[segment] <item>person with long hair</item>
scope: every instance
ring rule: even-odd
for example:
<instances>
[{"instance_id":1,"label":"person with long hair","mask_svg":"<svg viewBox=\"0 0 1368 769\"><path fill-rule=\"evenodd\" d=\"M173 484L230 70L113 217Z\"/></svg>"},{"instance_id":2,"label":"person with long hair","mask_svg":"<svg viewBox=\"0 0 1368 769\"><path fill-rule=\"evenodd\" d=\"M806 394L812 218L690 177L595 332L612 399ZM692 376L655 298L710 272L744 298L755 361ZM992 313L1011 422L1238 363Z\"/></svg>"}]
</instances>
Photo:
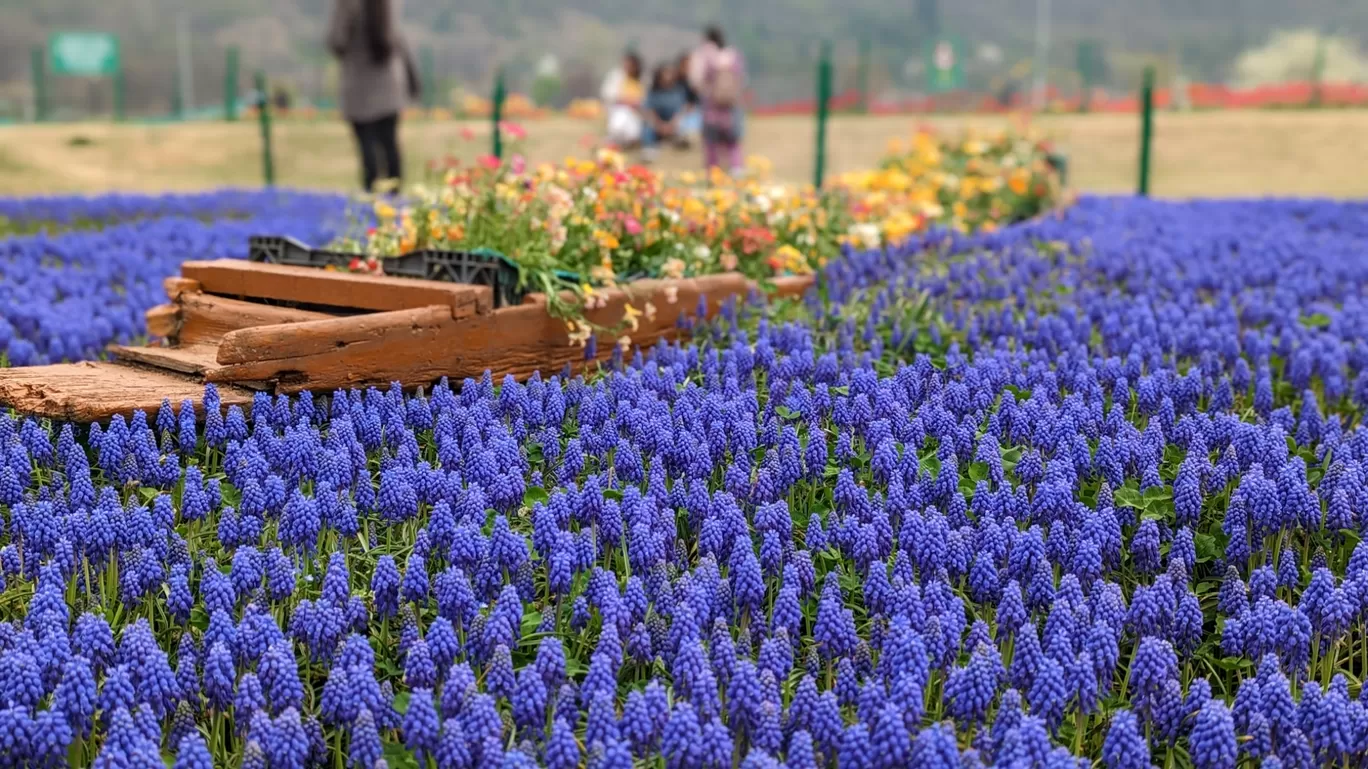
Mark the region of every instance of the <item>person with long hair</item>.
<instances>
[{"instance_id":1,"label":"person with long hair","mask_svg":"<svg viewBox=\"0 0 1368 769\"><path fill-rule=\"evenodd\" d=\"M635 51L629 50L624 54L620 68L609 75L602 89L607 108L607 137L609 142L620 149L633 149L640 144L644 127L643 110L645 91L642 82L644 71L642 59Z\"/></svg>"},{"instance_id":2,"label":"person with long hair","mask_svg":"<svg viewBox=\"0 0 1368 769\"><path fill-rule=\"evenodd\" d=\"M743 122L742 101L746 80L745 62L740 52L727 44L723 32L719 27L712 25L705 29L703 43L689 58L689 82L701 98L705 163L707 168L718 168L735 173L741 171L741 145Z\"/></svg>"},{"instance_id":3,"label":"person with long hair","mask_svg":"<svg viewBox=\"0 0 1368 769\"><path fill-rule=\"evenodd\" d=\"M334 0L327 40L329 48L341 63L340 111L351 125L359 148L365 191L372 191L379 180L392 180L396 184L402 181L402 163L398 143L398 119L407 99L418 95L420 88L410 50L398 27L399 0Z\"/></svg>"},{"instance_id":4,"label":"person with long hair","mask_svg":"<svg viewBox=\"0 0 1368 769\"><path fill-rule=\"evenodd\" d=\"M647 95L643 112L646 121L641 138L646 161L653 160L662 142L684 149L690 142L680 126L688 108L688 97L685 85L674 62L667 62L655 68L650 90Z\"/></svg>"}]
</instances>

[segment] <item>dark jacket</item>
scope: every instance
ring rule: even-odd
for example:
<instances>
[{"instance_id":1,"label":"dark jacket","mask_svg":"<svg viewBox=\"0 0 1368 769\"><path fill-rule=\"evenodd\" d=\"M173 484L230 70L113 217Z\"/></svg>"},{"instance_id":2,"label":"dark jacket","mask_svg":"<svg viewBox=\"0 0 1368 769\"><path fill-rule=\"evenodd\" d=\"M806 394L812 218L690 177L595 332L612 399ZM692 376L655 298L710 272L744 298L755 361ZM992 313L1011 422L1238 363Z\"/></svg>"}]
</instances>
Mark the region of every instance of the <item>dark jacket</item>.
<instances>
[{"instance_id":1,"label":"dark jacket","mask_svg":"<svg viewBox=\"0 0 1368 769\"><path fill-rule=\"evenodd\" d=\"M356 122L367 122L399 113L406 104L407 98L414 89L409 81L412 76L412 59L407 43L399 29L398 21L401 16L400 0L389 0L393 18L391 22L391 47L393 54L387 62L378 63L373 60L364 27L363 0L334 0L327 40L328 46L341 63L340 106L343 117Z\"/></svg>"}]
</instances>

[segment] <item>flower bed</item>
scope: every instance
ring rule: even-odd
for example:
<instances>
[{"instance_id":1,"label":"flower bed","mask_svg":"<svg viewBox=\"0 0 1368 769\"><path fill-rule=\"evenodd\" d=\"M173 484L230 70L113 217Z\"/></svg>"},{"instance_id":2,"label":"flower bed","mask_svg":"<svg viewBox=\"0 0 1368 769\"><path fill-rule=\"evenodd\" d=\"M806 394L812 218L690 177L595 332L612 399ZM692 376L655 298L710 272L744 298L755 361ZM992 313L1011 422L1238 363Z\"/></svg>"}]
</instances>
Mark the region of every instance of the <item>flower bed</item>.
<instances>
[{"instance_id":1,"label":"flower bed","mask_svg":"<svg viewBox=\"0 0 1368 769\"><path fill-rule=\"evenodd\" d=\"M1062 215L986 233L916 236L894 248L850 252L822 268L823 289L799 301L747 307L595 377L474 380L407 397L397 390L268 397L223 411L211 390L202 426L183 407L83 430L0 416L0 502L7 516L0 649L4 761L12 765L201 766L679 767L1140 767L1361 766L1368 758L1363 652L1368 646L1364 531L1368 348L1361 286L1368 284L1366 206L1315 201L1182 203L1085 199Z\"/></svg>"},{"instance_id":2,"label":"flower bed","mask_svg":"<svg viewBox=\"0 0 1368 769\"><path fill-rule=\"evenodd\" d=\"M492 157L474 167L450 167L437 187L415 189L400 207L384 198L373 205L374 223L335 242L334 248L359 254L354 268L383 273L386 259L428 249L458 252L490 248L506 256L519 270L522 288L556 297L570 290L573 302L552 301L550 309L585 332L608 330L584 325L584 310L594 306L596 291L643 277L676 278L735 271L757 280L788 274L810 274L837 256L845 245L873 248L901 242L934 226L969 232L1036 215L1059 202L1058 176L1048 164L1046 148L1035 140L1002 134L987 140L971 137L951 142L919 132L910 154L892 154L878 173L848 175L824 192L767 183L764 160L752 159L748 177L682 175L670 178L642 166L628 166L620 154L603 151L596 160L528 167L519 157L504 165Z\"/></svg>"}]
</instances>

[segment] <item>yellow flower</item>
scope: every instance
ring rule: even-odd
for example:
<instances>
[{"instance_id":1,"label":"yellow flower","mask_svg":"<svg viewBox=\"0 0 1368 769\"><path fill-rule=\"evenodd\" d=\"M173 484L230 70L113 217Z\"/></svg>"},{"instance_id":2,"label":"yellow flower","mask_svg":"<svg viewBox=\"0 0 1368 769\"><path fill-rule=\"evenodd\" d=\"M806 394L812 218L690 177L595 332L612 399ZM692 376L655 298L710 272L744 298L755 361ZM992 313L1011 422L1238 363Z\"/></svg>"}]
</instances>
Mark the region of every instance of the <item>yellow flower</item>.
<instances>
[{"instance_id":1,"label":"yellow flower","mask_svg":"<svg viewBox=\"0 0 1368 769\"><path fill-rule=\"evenodd\" d=\"M575 321L566 321L568 332L569 345L584 347L592 334L590 326L586 323Z\"/></svg>"},{"instance_id":2,"label":"yellow flower","mask_svg":"<svg viewBox=\"0 0 1368 769\"><path fill-rule=\"evenodd\" d=\"M638 318L642 315L641 311L637 309L629 303L624 305L624 320L632 331L637 331L639 327L639 323Z\"/></svg>"},{"instance_id":3,"label":"yellow flower","mask_svg":"<svg viewBox=\"0 0 1368 769\"><path fill-rule=\"evenodd\" d=\"M680 259L676 257L672 257L663 264L662 270L663 274L669 278L677 279L682 277L685 269L685 263Z\"/></svg>"},{"instance_id":4,"label":"yellow flower","mask_svg":"<svg viewBox=\"0 0 1368 769\"><path fill-rule=\"evenodd\" d=\"M396 214L394 207L384 200L377 200L374 205L374 211L378 219L382 222L387 222L393 219Z\"/></svg>"},{"instance_id":5,"label":"yellow flower","mask_svg":"<svg viewBox=\"0 0 1368 769\"><path fill-rule=\"evenodd\" d=\"M606 231L600 229L593 232L593 237L599 246L604 249L615 249L619 247L619 242L616 236Z\"/></svg>"}]
</instances>

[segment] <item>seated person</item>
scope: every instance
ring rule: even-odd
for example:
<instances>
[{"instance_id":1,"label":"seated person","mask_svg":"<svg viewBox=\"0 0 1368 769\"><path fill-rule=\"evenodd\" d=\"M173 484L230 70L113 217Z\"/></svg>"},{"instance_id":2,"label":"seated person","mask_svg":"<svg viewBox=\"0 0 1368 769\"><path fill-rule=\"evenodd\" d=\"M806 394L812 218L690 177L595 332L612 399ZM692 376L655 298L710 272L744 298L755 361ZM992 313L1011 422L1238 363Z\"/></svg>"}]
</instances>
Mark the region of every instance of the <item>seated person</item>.
<instances>
[{"instance_id":1,"label":"seated person","mask_svg":"<svg viewBox=\"0 0 1368 769\"><path fill-rule=\"evenodd\" d=\"M641 143L645 124L643 117L644 92L641 84L642 66L640 57L634 52L628 52L624 57L620 73L613 73L604 85L603 93L607 107L607 132L609 141L621 149L632 149Z\"/></svg>"},{"instance_id":2,"label":"seated person","mask_svg":"<svg viewBox=\"0 0 1368 769\"><path fill-rule=\"evenodd\" d=\"M662 141L677 147L684 148L689 146L690 138L684 130L683 122L690 112L688 87L685 83L677 66L672 63L659 65L655 70L651 89L646 98L643 113L645 124L642 142L649 156L655 152Z\"/></svg>"}]
</instances>

